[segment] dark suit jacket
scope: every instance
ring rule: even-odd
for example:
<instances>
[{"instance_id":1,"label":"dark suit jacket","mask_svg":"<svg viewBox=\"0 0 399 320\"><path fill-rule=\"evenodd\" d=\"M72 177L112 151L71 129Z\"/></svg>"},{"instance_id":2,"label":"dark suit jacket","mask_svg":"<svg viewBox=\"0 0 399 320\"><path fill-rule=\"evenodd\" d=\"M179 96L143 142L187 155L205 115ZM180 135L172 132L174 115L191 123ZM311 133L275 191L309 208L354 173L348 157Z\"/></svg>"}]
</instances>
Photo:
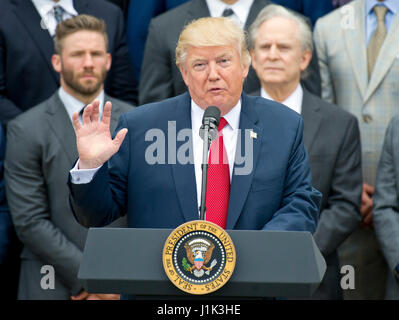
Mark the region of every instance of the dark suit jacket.
<instances>
[{"instance_id":1,"label":"dark suit jacket","mask_svg":"<svg viewBox=\"0 0 399 320\"><path fill-rule=\"evenodd\" d=\"M4 161L6 144L6 140L4 131L2 126L0 124L0 265L4 263L7 256L8 250L11 242L11 238L13 227L6 199L5 191L4 174Z\"/></svg>"},{"instance_id":2,"label":"dark suit jacket","mask_svg":"<svg viewBox=\"0 0 399 320\"><path fill-rule=\"evenodd\" d=\"M4 123L26 110L50 97L59 88L59 74L52 69L51 57L54 52L53 41L48 31L40 26L41 18L31 1L21 0L3 0L1 4L0 17L0 121ZM109 42L109 51L112 56L112 64L105 83L105 92L126 101L137 102L137 88L131 69L125 39L125 33L122 13L116 6L103 0L74 0L74 7L78 13L92 15L102 19L106 22Z\"/></svg>"},{"instance_id":3,"label":"dark suit jacket","mask_svg":"<svg viewBox=\"0 0 399 320\"><path fill-rule=\"evenodd\" d=\"M362 185L360 133L356 117L344 110L323 100L304 89L301 114L304 122L304 142L308 153L312 177L312 185L323 194L320 217L316 231L314 235L315 241L326 260L327 270L321 285L314 297L321 299L338 299L342 298L340 286L340 275L337 248L358 226L361 220L360 207ZM260 95L259 90L252 95Z\"/></svg>"},{"instance_id":4,"label":"dark suit jacket","mask_svg":"<svg viewBox=\"0 0 399 320\"><path fill-rule=\"evenodd\" d=\"M319 17L323 16L333 10L334 10L333 0L273 0L274 3L284 6L290 9L300 13L307 17L311 20L313 26Z\"/></svg>"},{"instance_id":5,"label":"dark suit jacket","mask_svg":"<svg viewBox=\"0 0 399 320\"><path fill-rule=\"evenodd\" d=\"M69 299L70 295L76 295L82 288L77 275L88 230L79 225L75 220L68 204L68 195L67 178L70 169L77 157L77 150L74 130L68 114L59 97L57 92L52 97L9 122L7 130L7 137L8 141L5 164L5 172L7 197L11 213L18 236L24 245L21 257L21 270L18 294L19 299ZM55 290L43 290L40 286L40 281L43 276L40 272L42 265L52 265L55 270ZM118 117L123 113L129 111L132 107L118 100L105 96L105 100L113 102L113 113L111 123L111 129L115 129Z\"/></svg>"},{"instance_id":6,"label":"dark suit jacket","mask_svg":"<svg viewBox=\"0 0 399 320\"><path fill-rule=\"evenodd\" d=\"M163 141L161 132L167 134L169 125L175 127L177 133L184 129L191 133L191 99L188 92L174 98L140 107L122 116L118 128L128 128L128 133L118 153L99 169L91 182L86 184L69 184L71 189L71 201L77 220L85 226L102 226L127 213L129 227L142 228L174 228L185 222L199 219L193 158L190 163L149 164L148 158L153 140L145 137L150 129L157 128L159 142ZM253 166L248 175L238 175L238 157L241 153L237 147L236 162L232 179L226 229L285 230L314 231L317 223L320 197L320 193L311 187L310 172L307 156L303 145L302 120L297 114L277 103L267 101L258 97L250 97L243 94L240 121L240 130L253 130L257 135L257 139L246 137L253 142L253 153L248 151L247 160L253 159ZM191 137L186 137L185 141L177 141L176 145L177 153L181 148L192 147ZM245 144L245 135L241 134L241 146L247 146L251 143ZM164 141L177 140L174 136L167 136ZM169 159L169 152L175 152L174 148L165 155L165 161Z\"/></svg>"},{"instance_id":7,"label":"dark suit jacket","mask_svg":"<svg viewBox=\"0 0 399 320\"><path fill-rule=\"evenodd\" d=\"M130 1L126 25L127 31L127 42L129 50L129 54L135 77L139 82L140 78L141 69L143 58L144 50L148 32L148 29L151 19L159 15L188 1L189 0L147 0L145 1Z\"/></svg>"},{"instance_id":8,"label":"dark suit jacket","mask_svg":"<svg viewBox=\"0 0 399 320\"><path fill-rule=\"evenodd\" d=\"M211 16L205 0L192 0L152 19L150 25L144 54L139 87L139 105L158 101L181 94L187 90L186 86L178 69L175 63L175 51L180 33L186 24L196 19ZM321 90L318 62L315 53L309 68L309 76L304 81L304 86L314 93L320 96ZM260 10L271 2L267 0L255 0L252 5L244 28L246 31L256 18ZM257 90L260 86L259 81L252 66L244 83L244 91L249 93Z\"/></svg>"}]
</instances>

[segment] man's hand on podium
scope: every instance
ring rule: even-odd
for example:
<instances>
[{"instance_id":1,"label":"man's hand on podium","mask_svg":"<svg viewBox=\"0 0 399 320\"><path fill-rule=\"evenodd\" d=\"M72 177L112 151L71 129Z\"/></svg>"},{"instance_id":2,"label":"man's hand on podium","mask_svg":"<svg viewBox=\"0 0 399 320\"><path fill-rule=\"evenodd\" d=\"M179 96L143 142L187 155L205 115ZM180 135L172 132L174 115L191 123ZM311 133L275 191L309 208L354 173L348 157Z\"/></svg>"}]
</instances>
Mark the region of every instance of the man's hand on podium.
<instances>
[{"instance_id":1,"label":"man's hand on podium","mask_svg":"<svg viewBox=\"0 0 399 320\"><path fill-rule=\"evenodd\" d=\"M120 295L118 294L90 294L84 290L76 296L71 296L71 300L120 300Z\"/></svg>"}]
</instances>

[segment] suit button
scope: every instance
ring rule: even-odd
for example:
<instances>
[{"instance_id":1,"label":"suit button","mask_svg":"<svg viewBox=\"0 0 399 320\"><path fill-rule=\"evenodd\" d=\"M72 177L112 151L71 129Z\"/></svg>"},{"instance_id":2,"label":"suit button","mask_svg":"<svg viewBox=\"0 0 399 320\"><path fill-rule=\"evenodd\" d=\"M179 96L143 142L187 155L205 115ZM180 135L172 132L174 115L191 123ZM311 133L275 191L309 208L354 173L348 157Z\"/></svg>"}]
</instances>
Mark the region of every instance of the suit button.
<instances>
[{"instance_id":1,"label":"suit button","mask_svg":"<svg viewBox=\"0 0 399 320\"><path fill-rule=\"evenodd\" d=\"M365 115L364 114L363 119L366 123L370 123L372 121L372 117L369 115Z\"/></svg>"}]
</instances>

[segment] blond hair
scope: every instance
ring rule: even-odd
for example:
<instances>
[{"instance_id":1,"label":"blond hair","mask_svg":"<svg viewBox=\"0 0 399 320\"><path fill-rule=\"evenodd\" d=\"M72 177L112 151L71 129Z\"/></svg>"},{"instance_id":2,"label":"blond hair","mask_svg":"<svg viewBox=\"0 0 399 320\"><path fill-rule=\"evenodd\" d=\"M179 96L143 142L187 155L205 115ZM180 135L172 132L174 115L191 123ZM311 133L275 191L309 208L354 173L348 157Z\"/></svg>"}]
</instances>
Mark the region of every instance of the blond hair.
<instances>
[{"instance_id":1,"label":"blond hair","mask_svg":"<svg viewBox=\"0 0 399 320\"><path fill-rule=\"evenodd\" d=\"M176 49L176 63L178 67L183 66L187 57L187 51L189 47L227 46L232 45L236 47L239 53L242 66L249 66L251 62L251 58L247 48L245 34L240 27L229 19L220 17L215 18L207 17L196 20L186 25L180 35Z\"/></svg>"},{"instance_id":2,"label":"blond hair","mask_svg":"<svg viewBox=\"0 0 399 320\"><path fill-rule=\"evenodd\" d=\"M104 21L93 16L82 14L65 20L57 25L54 41L55 51L57 54L61 54L63 48L62 44L64 39L68 36L79 31L90 31L97 32L103 35L105 42L106 51L108 48L108 39L106 31L106 25Z\"/></svg>"}]
</instances>

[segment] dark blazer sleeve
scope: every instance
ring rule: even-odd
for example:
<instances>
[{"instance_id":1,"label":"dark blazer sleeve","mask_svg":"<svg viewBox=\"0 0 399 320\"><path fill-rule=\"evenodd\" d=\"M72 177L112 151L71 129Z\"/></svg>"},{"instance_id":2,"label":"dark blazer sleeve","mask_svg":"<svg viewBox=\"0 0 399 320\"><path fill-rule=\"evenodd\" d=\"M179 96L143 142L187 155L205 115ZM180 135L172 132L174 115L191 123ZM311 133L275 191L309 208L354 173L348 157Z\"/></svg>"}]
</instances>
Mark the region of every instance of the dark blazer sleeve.
<instances>
[{"instance_id":1,"label":"dark blazer sleeve","mask_svg":"<svg viewBox=\"0 0 399 320\"><path fill-rule=\"evenodd\" d=\"M57 277L70 289L71 295L77 294L82 288L77 276L82 255L81 250L69 240L57 226L51 220L51 209L49 205L45 178L42 169L41 157L42 147L39 142L32 140L28 126L16 122L18 118L9 123L7 129L7 149L5 161L5 175L7 198L16 231L19 238L40 260L54 267Z\"/></svg>"},{"instance_id":2,"label":"dark blazer sleeve","mask_svg":"<svg viewBox=\"0 0 399 320\"><path fill-rule=\"evenodd\" d=\"M284 183L284 191L279 210L277 210L270 221L264 226L263 230L271 230L306 231L315 232L318 220L321 201L321 193L312 187L311 179L311 175L307 153L305 149L303 137L303 121L300 117L295 138L292 144L291 153L288 162L286 172L287 172Z\"/></svg>"},{"instance_id":3,"label":"dark blazer sleeve","mask_svg":"<svg viewBox=\"0 0 399 320\"><path fill-rule=\"evenodd\" d=\"M399 162L397 148L399 141L399 133L397 130L399 122L399 118L395 117L388 126L378 168L375 190L373 197L373 221L376 233L385 257L388 263L390 270L393 270L399 262L399 207L398 184Z\"/></svg>"},{"instance_id":4,"label":"dark blazer sleeve","mask_svg":"<svg viewBox=\"0 0 399 320\"><path fill-rule=\"evenodd\" d=\"M111 178L109 172L110 161L104 163L94 176L91 182L83 184L74 184L71 180L71 175L69 175L68 186L70 190L70 204L76 220L82 225L86 227L101 227L106 226L125 214L126 210L127 194L127 176L129 160L129 131L119 150L112 158L112 163L114 172ZM114 131L117 132L123 128L127 128L125 117L123 114L119 121L118 128Z\"/></svg>"},{"instance_id":5,"label":"dark blazer sleeve","mask_svg":"<svg viewBox=\"0 0 399 320\"><path fill-rule=\"evenodd\" d=\"M361 155L360 135L357 118L351 117L345 128L344 139L339 149L332 175L331 184L326 206L322 211L317 230L314 235L315 240L319 248L325 256L335 251L338 247L356 228L361 221L360 206L362 187Z\"/></svg>"}]
</instances>

